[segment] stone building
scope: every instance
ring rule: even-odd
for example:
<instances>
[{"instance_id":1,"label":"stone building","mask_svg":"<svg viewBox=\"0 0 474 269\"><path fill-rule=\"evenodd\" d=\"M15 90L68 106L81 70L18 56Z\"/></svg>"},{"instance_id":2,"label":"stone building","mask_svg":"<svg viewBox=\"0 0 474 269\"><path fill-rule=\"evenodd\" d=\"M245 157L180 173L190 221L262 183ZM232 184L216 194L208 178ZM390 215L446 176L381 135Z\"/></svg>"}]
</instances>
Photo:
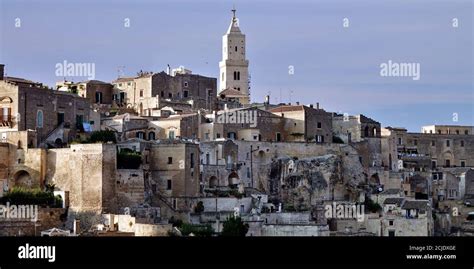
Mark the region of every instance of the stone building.
<instances>
[{"instance_id":1,"label":"stone building","mask_svg":"<svg viewBox=\"0 0 474 269\"><path fill-rule=\"evenodd\" d=\"M116 97L121 105L134 108L139 115L150 116L159 116L156 112L165 106L179 107L188 106L195 110L201 109L212 110L216 109L216 92L217 84L216 79L186 72L175 72L174 76L169 73L161 72L159 73L144 73L134 78L132 83L131 78L119 78L113 82L116 88Z\"/></svg>"},{"instance_id":2,"label":"stone building","mask_svg":"<svg viewBox=\"0 0 474 269\"><path fill-rule=\"evenodd\" d=\"M269 112L287 119L290 119L285 126L285 128L290 135L290 139L287 141L313 141L317 143L332 143L332 115L319 107L318 103L315 109L312 105L308 106L296 104L298 105L284 105L270 109Z\"/></svg>"},{"instance_id":3,"label":"stone building","mask_svg":"<svg viewBox=\"0 0 474 269\"><path fill-rule=\"evenodd\" d=\"M235 90L237 92L232 94L235 100L244 105L250 103L250 95L249 74L248 70L249 62L246 58L246 40L245 35L241 32L238 19L235 15L236 10L234 8L232 18L228 29L222 40L222 60L219 64L220 72L220 79L219 94L226 90ZM231 93L226 93L226 96L230 97ZM238 92L242 93L240 96Z\"/></svg>"},{"instance_id":4,"label":"stone building","mask_svg":"<svg viewBox=\"0 0 474 269\"><path fill-rule=\"evenodd\" d=\"M359 142L365 138L377 137L381 137L381 124L378 122L361 114L353 116L348 115L334 114L332 123L334 135L340 138L346 143Z\"/></svg>"},{"instance_id":5,"label":"stone building","mask_svg":"<svg viewBox=\"0 0 474 269\"><path fill-rule=\"evenodd\" d=\"M403 161L403 165L406 169L408 163L412 162L424 163L422 166L426 169L435 169L439 167L474 167L474 135L470 134L469 127L463 126L450 126L450 131L438 128L430 134L428 129L426 133L410 133L404 129L386 128L392 131L387 138L395 140L399 159ZM441 134L437 133L441 129ZM464 134L466 130L468 134Z\"/></svg>"},{"instance_id":6,"label":"stone building","mask_svg":"<svg viewBox=\"0 0 474 269\"><path fill-rule=\"evenodd\" d=\"M35 83L22 79L13 79L6 77L0 81L0 133L8 131L18 131L35 130L37 135L37 144L61 144L70 142L75 138L78 133L84 131L84 123L90 123L91 113L89 100L70 93L55 91L42 86L41 84Z\"/></svg>"},{"instance_id":7,"label":"stone building","mask_svg":"<svg viewBox=\"0 0 474 269\"><path fill-rule=\"evenodd\" d=\"M150 170L151 176L149 185L153 197L153 202L158 204L160 207L174 211L182 211L186 212L190 210L193 198L200 196L200 162L199 145L193 143L175 140L164 141L164 140L159 143L152 146L150 152ZM164 211L165 216L167 211Z\"/></svg>"},{"instance_id":8,"label":"stone building","mask_svg":"<svg viewBox=\"0 0 474 269\"><path fill-rule=\"evenodd\" d=\"M67 92L76 94L84 98L88 99L91 104L102 105L112 105L112 101L114 100L113 91L113 86L112 84L97 80L90 80L82 82L76 83L69 81L62 81L56 83L56 90L63 92Z\"/></svg>"}]
</instances>

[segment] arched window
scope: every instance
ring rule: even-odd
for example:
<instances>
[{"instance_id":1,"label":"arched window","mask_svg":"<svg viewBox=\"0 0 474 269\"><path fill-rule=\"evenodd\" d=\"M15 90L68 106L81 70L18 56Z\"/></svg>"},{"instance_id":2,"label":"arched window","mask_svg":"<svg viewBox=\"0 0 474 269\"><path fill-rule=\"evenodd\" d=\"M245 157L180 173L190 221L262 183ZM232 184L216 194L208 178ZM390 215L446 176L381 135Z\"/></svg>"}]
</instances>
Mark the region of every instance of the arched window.
<instances>
[{"instance_id":1,"label":"arched window","mask_svg":"<svg viewBox=\"0 0 474 269\"><path fill-rule=\"evenodd\" d=\"M150 132L148 135L148 140L155 140L155 132Z\"/></svg>"},{"instance_id":2,"label":"arched window","mask_svg":"<svg viewBox=\"0 0 474 269\"><path fill-rule=\"evenodd\" d=\"M37 113L37 120L36 122L37 128L43 128L43 112L42 110L38 110Z\"/></svg>"},{"instance_id":3,"label":"arched window","mask_svg":"<svg viewBox=\"0 0 474 269\"><path fill-rule=\"evenodd\" d=\"M234 80L237 80L237 73L235 70L233 74Z\"/></svg>"},{"instance_id":4,"label":"arched window","mask_svg":"<svg viewBox=\"0 0 474 269\"><path fill-rule=\"evenodd\" d=\"M237 80L240 80L240 71L238 71L237 74Z\"/></svg>"}]
</instances>

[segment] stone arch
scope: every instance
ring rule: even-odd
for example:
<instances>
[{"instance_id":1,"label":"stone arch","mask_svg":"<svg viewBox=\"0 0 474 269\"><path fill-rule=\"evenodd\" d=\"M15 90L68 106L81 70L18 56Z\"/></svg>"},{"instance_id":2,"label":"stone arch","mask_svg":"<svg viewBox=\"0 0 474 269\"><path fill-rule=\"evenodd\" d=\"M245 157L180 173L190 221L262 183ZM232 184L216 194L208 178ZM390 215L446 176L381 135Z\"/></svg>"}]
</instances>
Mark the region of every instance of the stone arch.
<instances>
[{"instance_id":1,"label":"stone arch","mask_svg":"<svg viewBox=\"0 0 474 269\"><path fill-rule=\"evenodd\" d=\"M33 186L33 180L31 176L28 172L24 170L20 170L15 173L13 177L14 181L14 186L23 187L28 187L28 188Z\"/></svg>"},{"instance_id":2,"label":"stone arch","mask_svg":"<svg viewBox=\"0 0 474 269\"><path fill-rule=\"evenodd\" d=\"M369 127L367 126L365 126L364 131L364 137L369 137Z\"/></svg>"},{"instance_id":3,"label":"stone arch","mask_svg":"<svg viewBox=\"0 0 474 269\"><path fill-rule=\"evenodd\" d=\"M152 131L148 133L148 140L155 140L156 138L155 132Z\"/></svg>"},{"instance_id":4,"label":"stone arch","mask_svg":"<svg viewBox=\"0 0 474 269\"><path fill-rule=\"evenodd\" d=\"M211 176L209 179L209 186L210 188L214 188L218 186L218 180L216 176Z\"/></svg>"}]
</instances>

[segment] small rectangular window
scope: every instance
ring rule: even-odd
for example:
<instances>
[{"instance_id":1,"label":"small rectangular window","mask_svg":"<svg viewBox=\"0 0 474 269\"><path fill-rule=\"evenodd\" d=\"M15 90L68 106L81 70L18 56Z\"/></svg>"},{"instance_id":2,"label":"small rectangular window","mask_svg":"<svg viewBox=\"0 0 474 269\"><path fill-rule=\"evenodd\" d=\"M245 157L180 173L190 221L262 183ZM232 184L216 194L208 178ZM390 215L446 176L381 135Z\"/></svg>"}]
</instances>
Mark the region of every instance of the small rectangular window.
<instances>
[{"instance_id":1,"label":"small rectangular window","mask_svg":"<svg viewBox=\"0 0 474 269\"><path fill-rule=\"evenodd\" d=\"M172 164L173 162L173 158L172 157L168 157L168 164Z\"/></svg>"},{"instance_id":2,"label":"small rectangular window","mask_svg":"<svg viewBox=\"0 0 474 269\"><path fill-rule=\"evenodd\" d=\"M171 190L172 188L172 181L171 180L167 180L167 190Z\"/></svg>"}]
</instances>

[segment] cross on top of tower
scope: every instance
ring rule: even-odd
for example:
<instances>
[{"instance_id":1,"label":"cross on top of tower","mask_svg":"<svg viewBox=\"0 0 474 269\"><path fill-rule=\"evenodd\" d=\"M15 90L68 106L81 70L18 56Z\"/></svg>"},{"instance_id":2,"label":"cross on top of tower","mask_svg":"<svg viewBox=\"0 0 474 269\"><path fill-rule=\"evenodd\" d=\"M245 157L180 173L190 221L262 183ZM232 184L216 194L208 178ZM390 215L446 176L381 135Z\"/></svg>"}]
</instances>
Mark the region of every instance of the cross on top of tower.
<instances>
[{"instance_id":1,"label":"cross on top of tower","mask_svg":"<svg viewBox=\"0 0 474 269\"><path fill-rule=\"evenodd\" d=\"M232 10L231 10L233 13L233 19L237 18L236 17L235 14L236 16L236 12L235 5L234 5Z\"/></svg>"}]
</instances>

